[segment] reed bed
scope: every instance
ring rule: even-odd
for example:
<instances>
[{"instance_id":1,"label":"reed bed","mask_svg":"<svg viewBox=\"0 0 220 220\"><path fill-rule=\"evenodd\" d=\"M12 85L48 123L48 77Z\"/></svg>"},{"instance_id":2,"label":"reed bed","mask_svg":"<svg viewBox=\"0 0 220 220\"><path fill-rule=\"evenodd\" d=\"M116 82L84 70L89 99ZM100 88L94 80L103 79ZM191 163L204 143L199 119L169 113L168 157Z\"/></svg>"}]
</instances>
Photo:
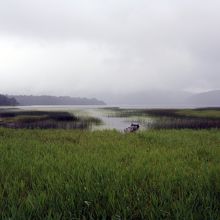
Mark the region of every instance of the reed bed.
<instances>
[{"instance_id":1,"label":"reed bed","mask_svg":"<svg viewBox=\"0 0 220 220\"><path fill-rule=\"evenodd\" d=\"M93 132L73 130L42 130L10 129L0 128L0 219L7 219L220 219L220 133L218 129L206 130L151 130L134 134L124 134L114 131L97 131Z\"/></svg>"},{"instance_id":2,"label":"reed bed","mask_svg":"<svg viewBox=\"0 0 220 220\"><path fill-rule=\"evenodd\" d=\"M92 125L93 124L98 125L96 124L101 124L101 120L97 118L91 117L76 117L75 115L68 112L57 111L31 111L11 110L4 110L0 111L0 126L3 127L10 128L14 128L19 129L17 128L38 129L89 129Z\"/></svg>"},{"instance_id":3,"label":"reed bed","mask_svg":"<svg viewBox=\"0 0 220 220\"><path fill-rule=\"evenodd\" d=\"M109 112L107 113L110 118L112 116L117 117L135 117L138 119L135 121L140 121L142 125L147 128L158 129L203 129L220 128L220 108L213 108L191 109L129 109L111 108L105 110ZM144 118L150 119L152 120L144 120Z\"/></svg>"}]
</instances>

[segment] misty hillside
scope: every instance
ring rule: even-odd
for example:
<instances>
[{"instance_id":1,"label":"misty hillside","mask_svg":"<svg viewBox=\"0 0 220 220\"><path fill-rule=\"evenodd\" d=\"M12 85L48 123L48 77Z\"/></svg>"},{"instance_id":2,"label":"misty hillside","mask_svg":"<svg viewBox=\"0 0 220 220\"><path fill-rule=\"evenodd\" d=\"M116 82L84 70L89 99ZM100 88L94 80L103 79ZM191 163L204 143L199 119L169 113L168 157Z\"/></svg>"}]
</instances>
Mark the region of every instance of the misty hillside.
<instances>
[{"instance_id":1,"label":"misty hillside","mask_svg":"<svg viewBox=\"0 0 220 220\"><path fill-rule=\"evenodd\" d=\"M91 99L87 98L70 97L66 96L57 97L55 96L31 96L21 95L18 95L14 96L9 96L15 98L19 103L19 104L24 106L31 105L104 105L106 104L102 101L98 100L94 98Z\"/></svg>"},{"instance_id":2,"label":"misty hillside","mask_svg":"<svg viewBox=\"0 0 220 220\"><path fill-rule=\"evenodd\" d=\"M4 95L1 95L0 93L0 106L14 106L19 104L16 100L15 98L10 98Z\"/></svg>"},{"instance_id":3,"label":"misty hillside","mask_svg":"<svg viewBox=\"0 0 220 220\"><path fill-rule=\"evenodd\" d=\"M193 95L188 98L188 103L192 105L200 106L205 107L216 107L220 106L220 90L213 90L215 91L211 91L197 94Z\"/></svg>"},{"instance_id":4,"label":"misty hillside","mask_svg":"<svg viewBox=\"0 0 220 220\"><path fill-rule=\"evenodd\" d=\"M119 95L106 95L105 100L108 104L130 105L146 105L150 107L153 106L162 106L160 107L167 106L185 105L185 101L190 95L191 97L191 93L186 92L172 91L148 90L150 91L131 93L130 93L122 95L118 94Z\"/></svg>"},{"instance_id":5,"label":"misty hillside","mask_svg":"<svg viewBox=\"0 0 220 220\"><path fill-rule=\"evenodd\" d=\"M77 98L65 96L58 97L52 96L8 96L12 99L10 99L4 96L4 99L2 98L0 105L15 105L19 103L21 105L105 105L105 102L109 105L142 105L150 107L215 107L220 106L220 90L211 91L202 93L194 94L188 92L178 91L148 90L150 91L132 93L122 94L102 94L101 99L106 101L104 102L94 98L93 99L85 98ZM2 103L7 103L5 104L1 104Z\"/></svg>"},{"instance_id":6,"label":"misty hillside","mask_svg":"<svg viewBox=\"0 0 220 220\"><path fill-rule=\"evenodd\" d=\"M143 92L126 94L127 95L106 95L105 101L109 104L128 105L142 105L150 107L215 107L220 106L220 90L218 91L214 91L195 94L189 93L190 92L176 91L151 90Z\"/></svg>"}]
</instances>

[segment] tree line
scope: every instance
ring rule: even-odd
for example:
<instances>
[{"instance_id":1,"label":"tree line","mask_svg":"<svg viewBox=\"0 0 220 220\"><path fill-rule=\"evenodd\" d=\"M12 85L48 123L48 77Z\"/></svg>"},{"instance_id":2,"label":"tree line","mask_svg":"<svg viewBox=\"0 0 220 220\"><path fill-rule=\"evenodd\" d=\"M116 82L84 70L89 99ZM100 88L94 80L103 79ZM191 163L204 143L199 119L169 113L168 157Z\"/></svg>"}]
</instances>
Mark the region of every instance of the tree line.
<instances>
[{"instance_id":1,"label":"tree line","mask_svg":"<svg viewBox=\"0 0 220 220\"><path fill-rule=\"evenodd\" d=\"M10 98L4 95L1 95L0 93L0 106L14 106L19 104L15 98Z\"/></svg>"}]
</instances>

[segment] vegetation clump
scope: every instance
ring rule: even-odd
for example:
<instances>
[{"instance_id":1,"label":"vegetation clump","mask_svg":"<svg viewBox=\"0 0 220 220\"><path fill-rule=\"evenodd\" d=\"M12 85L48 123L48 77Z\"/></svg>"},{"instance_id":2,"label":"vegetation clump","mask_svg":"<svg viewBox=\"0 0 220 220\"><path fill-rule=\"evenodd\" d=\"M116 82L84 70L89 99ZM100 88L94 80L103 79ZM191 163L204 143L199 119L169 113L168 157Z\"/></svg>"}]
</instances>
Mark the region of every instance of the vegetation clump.
<instances>
[{"instance_id":1,"label":"vegetation clump","mask_svg":"<svg viewBox=\"0 0 220 220\"><path fill-rule=\"evenodd\" d=\"M51 128L55 129L59 128L60 129L88 129L93 123L95 124L102 123L98 119L91 117L83 118L74 116L74 115L68 112L57 111L32 111L12 110L4 110L0 111L0 126L4 127L13 128L27 128L32 129L36 128L47 129Z\"/></svg>"}]
</instances>

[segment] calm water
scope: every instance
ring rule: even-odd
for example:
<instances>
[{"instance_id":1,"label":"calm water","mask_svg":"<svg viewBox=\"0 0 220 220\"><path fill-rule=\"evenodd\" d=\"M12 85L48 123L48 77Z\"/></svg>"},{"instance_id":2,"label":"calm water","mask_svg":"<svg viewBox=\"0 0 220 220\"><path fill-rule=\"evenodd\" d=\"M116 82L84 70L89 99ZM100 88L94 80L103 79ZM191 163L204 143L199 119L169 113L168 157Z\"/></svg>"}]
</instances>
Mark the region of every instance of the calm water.
<instances>
[{"instance_id":1,"label":"calm water","mask_svg":"<svg viewBox=\"0 0 220 220\"><path fill-rule=\"evenodd\" d=\"M205 121L193 120L195 121L185 119L173 118L162 120L162 118L156 119L148 116L122 117L115 117L114 114L115 112L110 109L106 109L106 107L117 107L125 109L147 109L152 107L142 106L78 106L74 105L68 106L19 106L14 109L28 110L57 111L64 111L72 113L76 116L81 117L92 117L100 119L103 123L100 125L96 125L92 124L92 130L116 129L117 130L122 131L131 125L131 123L136 122L140 124L140 130L144 130L149 128L153 126L158 126L158 128L204 128L204 124L210 124L209 120L204 122ZM0 109L13 109L12 107L0 107ZM211 127L215 127L218 125L212 121ZM181 107L175 106L176 109ZM190 108L192 107L187 107Z\"/></svg>"},{"instance_id":2,"label":"calm water","mask_svg":"<svg viewBox=\"0 0 220 220\"><path fill-rule=\"evenodd\" d=\"M103 110L103 108L110 107L114 107L112 106L75 106L77 105L72 106L68 106L64 105L66 106L19 106L20 109L27 110L36 110L57 111L68 111L73 113L74 115L79 116L90 116L98 118L102 120L103 124L101 125L97 125L92 127L92 130L117 129L116 130L122 131L126 128L130 126L132 122L138 122L140 125L140 129L142 130L147 128L147 122L152 120L150 117L148 118L145 117L144 120L136 117L137 118L132 118L114 117L108 114L107 111ZM128 109L129 108L133 107L134 108L141 108L141 106L135 106L137 107L131 106L127 106ZM121 107L126 108L125 105Z\"/></svg>"},{"instance_id":3,"label":"calm water","mask_svg":"<svg viewBox=\"0 0 220 220\"><path fill-rule=\"evenodd\" d=\"M139 116L131 117L114 117L116 111L110 109L106 109L106 107L118 107L124 109L150 109L150 107L142 106L79 106L73 105L71 106L19 106L14 108L5 106L0 108L0 110L3 109L7 110L12 109L30 110L55 111L64 111L69 112L79 117L85 117L85 121L87 129L91 125L91 129L94 130L115 129L121 131L130 126L132 122L137 122L140 126L140 130L142 130L150 128L169 129L173 128L177 129L188 128L194 129L215 128L220 128L220 120L214 120L202 118L198 119L198 118L191 119L193 118L166 117L157 117L151 118L153 117L148 116L139 114ZM95 125L91 123L89 117L99 118L102 122L102 125ZM174 108L178 109L178 106Z\"/></svg>"}]
</instances>

